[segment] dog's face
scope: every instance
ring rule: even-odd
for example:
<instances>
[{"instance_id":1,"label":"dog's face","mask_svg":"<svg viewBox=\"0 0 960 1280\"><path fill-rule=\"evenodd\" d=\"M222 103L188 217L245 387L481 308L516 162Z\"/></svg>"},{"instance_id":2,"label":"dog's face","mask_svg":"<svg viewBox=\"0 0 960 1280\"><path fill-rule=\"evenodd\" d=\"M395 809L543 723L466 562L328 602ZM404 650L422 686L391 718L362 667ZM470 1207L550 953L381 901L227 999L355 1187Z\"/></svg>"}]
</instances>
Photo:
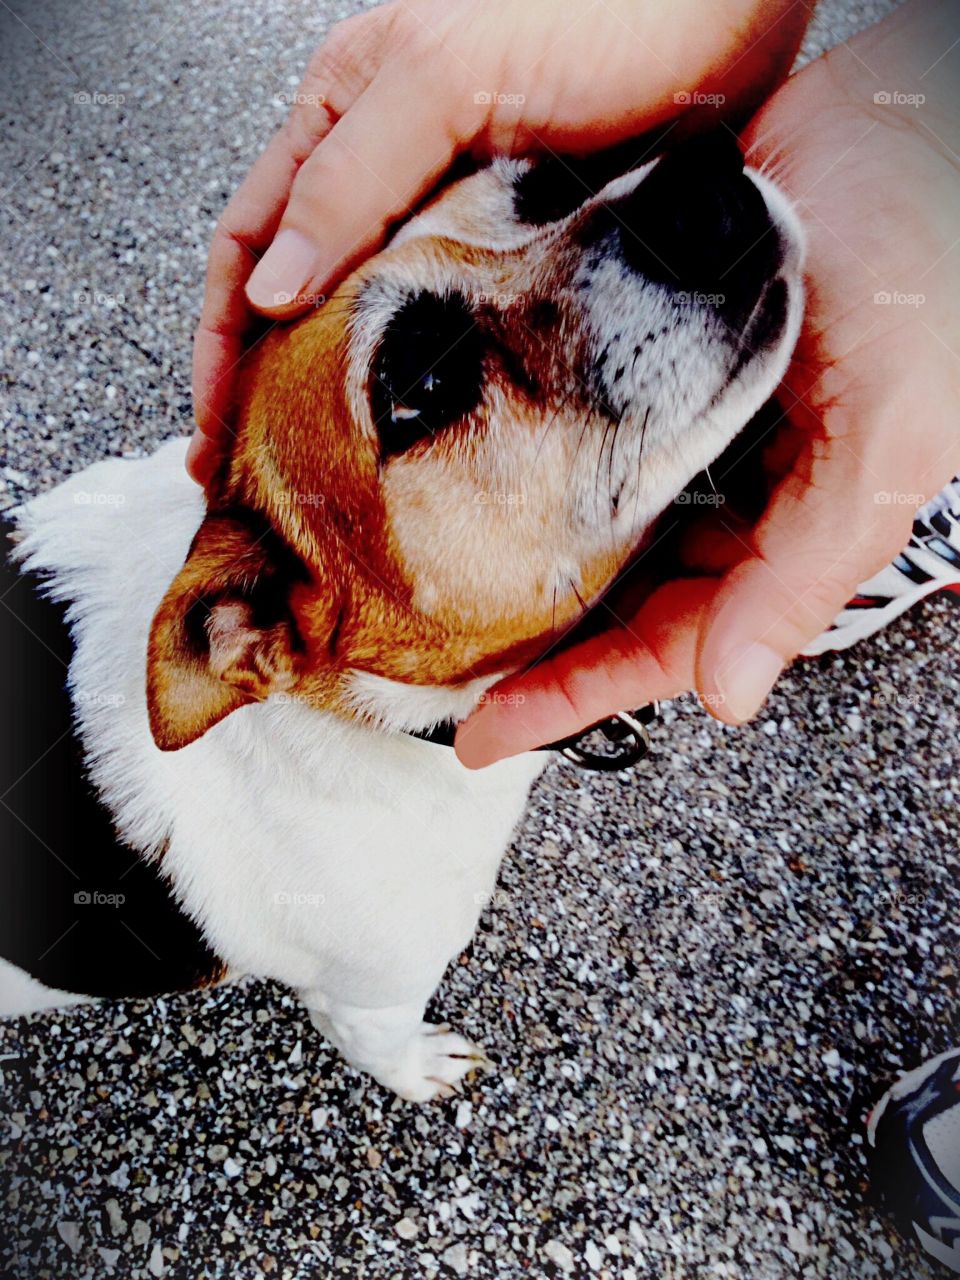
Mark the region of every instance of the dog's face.
<instances>
[{"instance_id":1,"label":"dog's face","mask_svg":"<svg viewBox=\"0 0 960 1280\"><path fill-rule=\"evenodd\" d=\"M154 736L162 748L182 746L242 703L282 690L345 715L356 711L350 688L359 671L415 685L458 687L527 662L608 585L667 503L721 450L773 392L785 370L799 327L802 304L800 232L782 196L757 174L745 173L734 144L690 143L590 190L561 162L498 161L445 190L310 316L265 337L246 362L237 436L188 559L157 612L150 641L148 691Z\"/></svg>"}]
</instances>

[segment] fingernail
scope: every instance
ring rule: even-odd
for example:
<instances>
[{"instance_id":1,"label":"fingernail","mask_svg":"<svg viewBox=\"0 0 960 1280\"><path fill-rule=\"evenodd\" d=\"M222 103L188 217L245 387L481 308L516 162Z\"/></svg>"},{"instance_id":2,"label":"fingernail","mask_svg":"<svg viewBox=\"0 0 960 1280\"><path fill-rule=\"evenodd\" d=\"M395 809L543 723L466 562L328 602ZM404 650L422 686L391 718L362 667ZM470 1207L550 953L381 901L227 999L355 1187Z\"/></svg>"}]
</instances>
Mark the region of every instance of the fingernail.
<instances>
[{"instance_id":1,"label":"fingernail","mask_svg":"<svg viewBox=\"0 0 960 1280\"><path fill-rule=\"evenodd\" d=\"M732 720L746 721L756 714L771 691L784 666L783 658L769 647L761 644L741 645L731 652L716 674L716 684L723 702L723 710Z\"/></svg>"},{"instance_id":2,"label":"fingernail","mask_svg":"<svg viewBox=\"0 0 960 1280\"><path fill-rule=\"evenodd\" d=\"M186 469L193 480L202 487L206 487L218 467L220 459L220 451L212 440L199 430L194 433L189 445L185 460Z\"/></svg>"},{"instance_id":3,"label":"fingernail","mask_svg":"<svg viewBox=\"0 0 960 1280\"><path fill-rule=\"evenodd\" d=\"M459 727L455 740L455 751L460 762L469 769L479 769L484 768L511 753L503 750L502 741L496 731L496 719L484 714L471 717ZM488 723L492 718L493 724Z\"/></svg>"},{"instance_id":4,"label":"fingernail","mask_svg":"<svg viewBox=\"0 0 960 1280\"><path fill-rule=\"evenodd\" d=\"M280 232L254 270L246 284L246 294L251 304L258 309L271 310L284 307L308 305L307 288L315 277L318 263L318 249L315 243L296 230L287 229Z\"/></svg>"}]
</instances>

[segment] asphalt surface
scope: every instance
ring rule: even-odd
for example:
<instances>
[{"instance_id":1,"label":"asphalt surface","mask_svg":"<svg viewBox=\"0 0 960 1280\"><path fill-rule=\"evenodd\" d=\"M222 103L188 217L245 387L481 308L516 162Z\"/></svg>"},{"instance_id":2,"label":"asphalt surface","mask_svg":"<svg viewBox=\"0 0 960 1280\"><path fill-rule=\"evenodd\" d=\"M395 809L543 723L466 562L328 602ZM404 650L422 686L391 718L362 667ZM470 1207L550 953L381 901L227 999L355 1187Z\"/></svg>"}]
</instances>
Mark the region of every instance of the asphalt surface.
<instances>
[{"instance_id":1,"label":"asphalt surface","mask_svg":"<svg viewBox=\"0 0 960 1280\"><path fill-rule=\"evenodd\" d=\"M600 1276L633 1280L932 1277L870 1203L863 1154L863 1113L898 1071L956 1041L960 882L957 873L958 611L946 600L928 604L849 654L797 665L782 681L758 722L736 732L717 725L690 699L671 704L654 732L656 755L632 776L584 776L556 762L539 783L475 942L439 990L434 1011L500 1059L458 1099L421 1109L400 1103L340 1063L287 992L257 981L191 996L87 1007L0 1025L0 1275L14 1277L262 1277ZM137 453L189 424L189 348L213 219L284 112L306 57L345 6L214 0L124 5L12 2L2 12L0 335L0 505L9 506L106 454ZM849 35L881 8L824 6L807 52Z\"/></svg>"}]
</instances>

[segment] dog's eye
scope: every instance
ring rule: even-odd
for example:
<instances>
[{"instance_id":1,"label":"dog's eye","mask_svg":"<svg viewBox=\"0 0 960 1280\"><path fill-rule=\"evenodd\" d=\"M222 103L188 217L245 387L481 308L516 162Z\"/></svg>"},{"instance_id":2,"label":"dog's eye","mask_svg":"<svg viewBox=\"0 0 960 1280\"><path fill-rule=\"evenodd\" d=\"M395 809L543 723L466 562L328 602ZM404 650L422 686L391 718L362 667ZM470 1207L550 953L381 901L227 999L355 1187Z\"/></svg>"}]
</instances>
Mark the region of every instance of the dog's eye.
<instances>
[{"instance_id":1,"label":"dog's eye","mask_svg":"<svg viewBox=\"0 0 960 1280\"><path fill-rule=\"evenodd\" d=\"M385 331L373 363L370 391L371 407L381 442L381 458L400 453L419 441L431 439L437 432L470 414L480 401L483 381L484 339L465 296L455 293L442 296L425 291L408 299L394 314Z\"/></svg>"}]
</instances>

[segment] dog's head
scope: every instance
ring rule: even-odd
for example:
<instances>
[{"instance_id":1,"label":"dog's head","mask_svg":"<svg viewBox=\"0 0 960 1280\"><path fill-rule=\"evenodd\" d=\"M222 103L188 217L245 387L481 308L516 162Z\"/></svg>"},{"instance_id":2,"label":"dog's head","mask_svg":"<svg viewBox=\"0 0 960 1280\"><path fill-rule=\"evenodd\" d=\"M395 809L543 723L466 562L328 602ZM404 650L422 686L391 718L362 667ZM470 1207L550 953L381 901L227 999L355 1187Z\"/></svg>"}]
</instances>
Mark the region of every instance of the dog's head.
<instances>
[{"instance_id":1,"label":"dog's head","mask_svg":"<svg viewBox=\"0 0 960 1280\"><path fill-rule=\"evenodd\" d=\"M153 735L162 748L182 747L232 710L280 691L346 715L358 713L357 683L374 678L461 691L530 660L609 584L666 505L722 449L774 391L786 367L798 330L802 305L800 232L785 200L767 180L744 168L737 148L714 140L687 143L589 190L563 161L498 161L447 188L305 319L269 333L246 360L237 433L189 555L155 614L149 645L148 690Z\"/></svg>"}]
</instances>

